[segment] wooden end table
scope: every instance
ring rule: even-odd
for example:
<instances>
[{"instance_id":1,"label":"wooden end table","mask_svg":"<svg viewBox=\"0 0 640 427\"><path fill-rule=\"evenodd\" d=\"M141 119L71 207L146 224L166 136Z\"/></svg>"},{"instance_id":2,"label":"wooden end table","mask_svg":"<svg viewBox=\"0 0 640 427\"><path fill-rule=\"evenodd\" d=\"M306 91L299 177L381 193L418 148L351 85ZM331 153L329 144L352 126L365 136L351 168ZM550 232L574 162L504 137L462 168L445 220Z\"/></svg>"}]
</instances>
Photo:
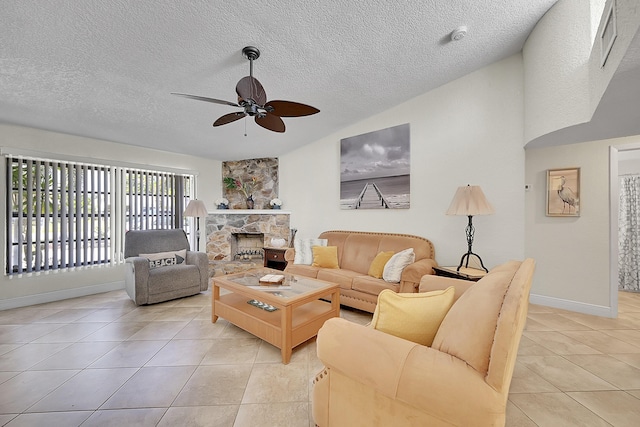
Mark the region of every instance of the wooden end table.
<instances>
[{"instance_id":1,"label":"wooden end table","mask_svg":"<svg viewBox=\"0 0 640 427\"><path fill-rule=\"evenodd\" d=\"M282 363L289 364L293 348L315 336L326 320L340 316L340 292L337 284L266 268L259 268L240 273L213 277L212 302L212 322L215 323L220 316L233 324L281 349ZM268 274L279 274L286 277L281 285L260 285L259 279ZM255 305L256 301L263 303L266 308ZM321 300L323 298L331 302Z\"/></svg>"},{"instance_id":2,"label":"wooden end table","mask_svg":"<svg viewBox=\"0 0 640 427\"><path fill-rule=\"evenodd\" d=\"M484 270L477 269L473 268L469 268L461 267L459 271L457 271L457 267L454 266L448 267L437 266L439 267L432 267L437 276L441 276L466 280L471 281L478 281L487 274Z\"/></svg>"},{"instance_id":3,"label":"wooden end table","mask_svg":"<svg viewBox=\"0 0 640 427\"><path fill-rule=\"evenodd\" d=\"M264 247L264 267L271 268L279 270L284 270L288 262L285 259L285 253L288 248L280 248Z\"/></svg>"}]
</instances>

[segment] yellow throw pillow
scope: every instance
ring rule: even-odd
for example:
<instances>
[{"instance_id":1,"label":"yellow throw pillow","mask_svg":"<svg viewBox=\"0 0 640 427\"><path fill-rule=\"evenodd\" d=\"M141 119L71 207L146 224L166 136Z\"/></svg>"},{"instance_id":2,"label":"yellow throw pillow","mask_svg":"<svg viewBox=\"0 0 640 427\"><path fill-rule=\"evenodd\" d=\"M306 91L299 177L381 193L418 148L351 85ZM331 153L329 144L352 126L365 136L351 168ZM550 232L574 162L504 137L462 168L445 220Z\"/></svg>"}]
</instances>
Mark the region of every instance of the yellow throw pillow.
<instances>
[{"instance_id":1,"label":"yellow throw pillow","mask_svg":"<svg viewBox=\"0 0 640 427\"><path fill-rule=\"evenodd\" d=\"M373 277L378 279L382 278L385 265L394 254L394 251L389 251L383 252L378 253L372 262L369 269L368 274Z\"/></svg>"},{"instance_id":2,"label":"yellow throw pillow","mask_svg":"<svg viewBox=\"0 0 640 427\"><path fill-rule=\"evenodd\" d=\"M312 266L316 267L329 268L333 268L335 269L339 268L338 261L337 250L337 246L312 246L313 257L313 261Z\"/></svg>"},{"instance_id":3,"label":"yellow throw pillow","mask_svg":"<svg viewBox=\"0 0 640 427\"><path fill-rule=\"evenodd\" d=\"M431 345L442 321L453 304L454 300L455 288L452 286L444 290L421 293L397 293L389 289L380 292L371 324L373 328L392 335L427 346Z\"/></svg>"}]
</instances>

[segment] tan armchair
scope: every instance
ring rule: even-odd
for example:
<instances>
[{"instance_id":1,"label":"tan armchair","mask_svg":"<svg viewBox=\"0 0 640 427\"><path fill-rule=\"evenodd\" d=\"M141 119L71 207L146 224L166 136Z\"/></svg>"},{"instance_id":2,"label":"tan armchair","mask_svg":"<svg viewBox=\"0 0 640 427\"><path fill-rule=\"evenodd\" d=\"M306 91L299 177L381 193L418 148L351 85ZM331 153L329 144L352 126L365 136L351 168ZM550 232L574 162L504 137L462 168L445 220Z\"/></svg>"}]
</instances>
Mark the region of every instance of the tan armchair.
<instances>
[{"instance_id":1,"label":"tan armchair","mask_svg":"<svg viewBox=\"0 0 640 427\"><path fill-rule=\"evenodd\" d=\"M183 229L171 229L169 230L144 230L128 231L125 235L125 260L126 264L125 283L126 290L131 299L138 305L157 303L177 298L194 295L208 289L208 259L206 254L202 252L189 251L189 242ZM179 263L153 268L149 258L139 255L186 250L185 259Z\"/></svg>"},{"instance_id":2,"label":"tan armchair","mask_svg":"<svg viewBox=\"0 0 640 427\"><path fill-rule=\"evenodd\" d=\"M477 283L435 276L424 276L420 284L420 291L440 290L455 285L457 299L441 323L431 348L338 318L328 320L318 333L317 354L326 367L315 377L313 393L313 416L317 426L504 426L506 405L518 348L527 315L529 293L535 263L531 258L522 262L512 261L494 269Z\"/></svg>"}]
</instances>

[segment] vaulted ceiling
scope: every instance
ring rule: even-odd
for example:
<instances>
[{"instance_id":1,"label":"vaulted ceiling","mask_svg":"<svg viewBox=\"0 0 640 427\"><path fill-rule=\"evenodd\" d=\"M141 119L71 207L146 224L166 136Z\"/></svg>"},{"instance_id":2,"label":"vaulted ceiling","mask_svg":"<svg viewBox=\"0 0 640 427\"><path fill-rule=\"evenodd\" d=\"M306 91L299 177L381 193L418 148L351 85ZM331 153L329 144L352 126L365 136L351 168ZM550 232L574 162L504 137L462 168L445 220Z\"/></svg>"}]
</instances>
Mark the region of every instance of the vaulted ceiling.
<instances>
[{"instance_id":1,"label":"vaulted ceiling","mask_svg":"<svg viewBox=\"0 0 640 427\"><path fill-rule=\"evenodd\" d=\"M17 0L3 2L0 28L0 122L9 123L216 159L227 160L280 155L520 51L535 24L557 0L409 0L398 3L385 0L350 1L344 0L283 0L230 2L214 1L174 1L100 0L70 1ZM249 73L249 63L240 52L248 44L259 48L262 56L254 62L254 76L263 84L268 98L302 102L322 110L314 116L284 119L287 129L284 134L271 132L243 119L214 129L213 120L238 108L175 97L170 92L181 92L237 102L236 83ZM468 35L459 41L451 41L451 32L464 24Z\"/></svg>"}]
</instances>

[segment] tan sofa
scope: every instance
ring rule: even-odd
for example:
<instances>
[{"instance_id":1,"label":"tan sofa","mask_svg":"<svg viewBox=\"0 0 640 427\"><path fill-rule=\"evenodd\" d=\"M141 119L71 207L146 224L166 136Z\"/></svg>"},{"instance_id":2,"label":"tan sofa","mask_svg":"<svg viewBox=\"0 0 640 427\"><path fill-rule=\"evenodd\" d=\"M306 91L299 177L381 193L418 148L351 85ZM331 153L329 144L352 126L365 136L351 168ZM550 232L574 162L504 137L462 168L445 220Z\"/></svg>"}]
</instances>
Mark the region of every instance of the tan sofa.
<instances>
[{"instance_id":1,"label":"tan sofa","mask_svg":"<svg viewBox=\"0 0 640 427\"><path fill-rule=\"evenodd\" d=\"M413 235L384 233L347 231L325 231L318 238L328 240L327 246L337 246L339 269L320 268L307 265L294 264L295 250L291 247L284 253L287 264L285 271L292 274L297 274L339 284L340 288L340 303L344 305L371 312L375 310L378 294L384 289L390 289L397 292L417 292L422 276L433 274L433 267L437 266L433 244L427 239ZM384 251L392 251L397 252L413 247L415 255L415 262L403 270L400 283L391 283L369 276L368 273L371 263L378 253Z\"/></svg>"},{"instance_id":2,"label":"tan sofa","mask_svg":"<svg viewBox=\"0 0 640 427\"><path fill-rule=\"evenodd\" d=\"M313 392L313 416L317 426L504 426L506 404L520 339L526 320L529 292L535 263L531 258L522 262L512 261L492 270L477 283L435 276L424 276L420 285L420 291L444 289L455 285L457 300L448 312L440 326L430 348L339 318L329 319L319 331L317 339L317 353L325 368L315 377Z\"/></svg>"}]
</instances>

